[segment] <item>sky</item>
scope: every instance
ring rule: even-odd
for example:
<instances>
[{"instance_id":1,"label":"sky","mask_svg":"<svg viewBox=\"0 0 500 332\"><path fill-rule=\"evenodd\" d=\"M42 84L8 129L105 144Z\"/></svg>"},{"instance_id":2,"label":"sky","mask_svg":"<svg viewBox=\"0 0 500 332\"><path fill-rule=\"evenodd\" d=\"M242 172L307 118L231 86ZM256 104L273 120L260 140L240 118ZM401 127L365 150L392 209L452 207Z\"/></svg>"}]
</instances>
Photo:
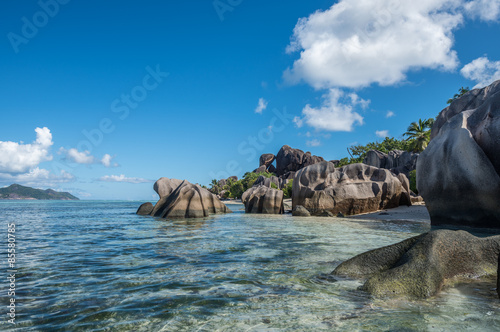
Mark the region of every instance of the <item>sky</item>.
<instances>
[{"instance_id":1,"label":"sky","mask_svg":"<svg viewBox=\"0 0 500 332\"><path fill-rule=\"evenodd\" d=\"M481 88L500 78L500 0L368 0L254 1L238 0L153 1L4 0L0 13L0 115L0 187L16 183L44 189L49 188L70 192L82 199L157 200L152 184L160 177L176 178L207 185L211 180L242 175L257 168L260 154L277 152L285 144L331 160L347 157L347 148L351 145L383 140L385 136L400 138L411 122L436 116L460 87Z\"/></svg>"}]
</instances>

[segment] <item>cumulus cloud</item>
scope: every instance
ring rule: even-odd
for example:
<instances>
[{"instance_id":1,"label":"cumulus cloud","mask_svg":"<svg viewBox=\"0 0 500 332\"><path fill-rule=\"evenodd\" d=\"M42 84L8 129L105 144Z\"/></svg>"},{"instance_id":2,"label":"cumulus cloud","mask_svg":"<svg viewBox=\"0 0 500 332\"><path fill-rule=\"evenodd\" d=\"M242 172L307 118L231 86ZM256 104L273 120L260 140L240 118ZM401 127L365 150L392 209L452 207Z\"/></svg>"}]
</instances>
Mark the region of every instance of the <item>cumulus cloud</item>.
<instances>
[{"instance_id":1,"label":"cumulus cloud","mask_svg":"<svg viewBox=\"0 0 500 332\"><path fill-rule=\"evenodd\" d=\"M258 105L255 110L255 113L262 114L263 111L267 108L268 104L268 103L264 98L260 98L258 104Z\"/></svg>"},{"instance_id":2,"label":"cumulus cloud","mask_svg":"<svg viewBox=\"0 0 500 332\"><path fill-rule=\"evenodd\" d=\"M308 125L318 130L333 131L352 131L355 124L363 125L363 117L353 110L358 106L364 108L368 107L369 101L363 100L353 93L347 95L339 89L330 89L329 93L324 95L321 107L315 108L308 104L304 108L302 112L303 118L296 117L294 121L299 128L304 122Z\"/></svg>"},{"instance_id":3,"label":"cumulus cloud","mask_svg":"<svg viewBox=\"0 0 500 332\"><path fill-rule=\"evenodd\" d=\"M500 0L475 0L464 3L464 7L467 14L473 18L477 18L484 21L493 21L497 20L500 16Z\"/></svg>"},{"instance_id":4,"label":"cumulus cloud","mask_svg":"<svg viewBox=\"0 0 500 332\"><path fill-rule=\"evenodd\" d=\"M306 142L306 145L310 147L316 147L321 145L321 142L317 139L312 139L314 140L310 140Z\"/></svg>"},{"instance_id":5,"label":"cumulus cloud","mask_svg":"<svg viewBox=\"0 0 500 332\"><path fill-rule=\"evenodd\" d=\"M300 51L300 57L284 74L285 80L293 84L303 80L317 89L336 87L358 88L377 83L384 86L391 85L404 81L409 70L423 68L446 70L454 70L458 64L457 55L453 49L453 31L463 20L463 16L457 9L463 3L458 0L439 0L407 1L381 0L341 0L325 11L318 11L305 18L299 20L294 30L291 42L287 49L289 53Z\"/></svg>"},{"instance_id":6,"label":"cumulus cloud","mask_svg":"<svg viewBox=\"0 0 500 332\"><path fill-rule=\"evenodd\" d=\"M392 111L388 111L386 114L386 118L390 118L395 116L395 113Z\"/></svg>"},{"instance_id":7,"label":"cumulus cloud","mask_svg":"<svg viewBox=\"0 0 500 332\"><path fill-rule=\"evenodd\" d=\"M104 182L122 182L138 184L141 183L148 183L152 182L154 181L145 179L141 178L131 177L126 177L126 176L122 174L120 175L107 175L100 178L97 180Z\"/></svg>"},{"instance_id":8,"label":"cumulus cloud","mask_svg":"<svg viewBox=\"0 0 500 332\"><path fill-rule=\"evenodd\" d=\"M102 157L101 161L101 165L102 164L106 167L117 167L120 166L116 163L112 163L112 161L114 157L108 154L106 154Z\"/></svg>"},{"instance_id":9,"label":"cumulus cloud","mask_svg":"<svg viewBox=\"0 0 500 332\"><path fill-rule=\"evenodd\" d=\"M387 130L379 130L381 131L376 131L375 133L377 137L384 138L389 137L389 131Z\"/></svg>"},{"instance_id":10,"label":"cumulus cloud","mask_svg":"<svg viewBox=\"0 0 500 332\"><path fill-rule=\"evenodd\" d=\"M67 150L61 147L59 150L59 154L63 154L69 162L73 162L79 164L88 164L86 165L95 164L101 164L107 167L116 167L119 165L116 163L112 163L113 156L106 154L99 160L95 157L91 155L89 151L79 151L75 148L71 148Z\"/></svg>"},{"instance_id":11,"label":"cumulus cloud","mask_svg":"<svg viewBox=\"0 0 500 332\"><path fill-rule=\"evenodd\" d=\"M65 155L68 161L73 162L79 164L92 164L95 162L95 158L91 155L89 151L85 151L81 152L74 148L67 150L63 148L60 148L59 152Z\"/></svg>"},{"instance_id":12,"label":"cumulus cloud","mask_svg":"<svg viewBox=\"0 0 500 332\"><path fill-rule=\"evenodd\" d=\"M67 171L61 170L59 175L53 175L50 171L36 167L28 172L27 173L17 174L0 173L0 182L9 184L16 183L29 186L45 186L52 187L58 184L63 183L73 182L75 179L75 177Z\"/></svg>"},{"instance_id":13,"label":"cumulus cloud","mask_svg":"<svg viewBox=\"0 0 500 332\"><path fill-rule=\"evenodd\" d=\"M500 61L490 61L486 56L475 59L471 62L463 67L460 72L466 78L476 82L478 84L473 88L481 88L486 86L490 84L495 81L500 79Z\"/></svg>"},{"instance_id":14,"label":"cumulus cloud","mask_svg":"<svg viewBox=\"0 0 500 332\"><path fill-rule=\"evenodd\" d=\"M49 151L51 146L53 145L51 131L46 127L35 129L36 135L36 140L30 144L26 144L8 141L0 141L0 173L24 173L33 169L42 162L52 160L52 156Z\"/></svg>"}]
</instances>

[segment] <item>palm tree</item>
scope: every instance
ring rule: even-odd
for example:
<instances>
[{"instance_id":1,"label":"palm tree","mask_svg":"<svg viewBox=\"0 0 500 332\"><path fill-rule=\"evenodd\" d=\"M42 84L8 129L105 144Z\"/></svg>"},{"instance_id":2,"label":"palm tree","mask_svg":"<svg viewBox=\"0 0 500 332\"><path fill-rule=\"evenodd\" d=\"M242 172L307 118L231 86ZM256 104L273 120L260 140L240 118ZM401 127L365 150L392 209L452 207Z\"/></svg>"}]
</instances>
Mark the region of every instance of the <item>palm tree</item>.
<instances>
[{"instance_id":1,"label":"palm tree","mask_svg":"<svg viewBox=\"0 0 500 332\"><path fill-rule=\"evenodd\" d=\"M217 195L218 194L220 193L221 189L219 185L217 180L215 179L214 178L211 182L210 187L211 185L210 190L211 192Z\"/></svg>"},{"instance_id":2,"label":"palm tree","mask_svg":"<svg viewBox=\"0 0 500 332\"><path fill-rule=\"evenodd\" d=\"M447 102L447 104L450 104L455 100L459 98L465 94L466 93L470 91L469 87L462 87L458 90L460 91L452 97L454 98L450 98Z\"/></svg>"},{"instance_id":3,"label":"palm tree","mask_svg":"<svg viewBox=\"0 0 500 332\"><path fill-rule=\"evenodd\" d=\"M420 119L418 122L413 122L407 129L403 136L407 136L407 141L411 141L410 146L413 152L422 152L427 146L430 140L431 130L432 126L434 123L434 118L424 120Z\"/></svg>"}]
</instances>

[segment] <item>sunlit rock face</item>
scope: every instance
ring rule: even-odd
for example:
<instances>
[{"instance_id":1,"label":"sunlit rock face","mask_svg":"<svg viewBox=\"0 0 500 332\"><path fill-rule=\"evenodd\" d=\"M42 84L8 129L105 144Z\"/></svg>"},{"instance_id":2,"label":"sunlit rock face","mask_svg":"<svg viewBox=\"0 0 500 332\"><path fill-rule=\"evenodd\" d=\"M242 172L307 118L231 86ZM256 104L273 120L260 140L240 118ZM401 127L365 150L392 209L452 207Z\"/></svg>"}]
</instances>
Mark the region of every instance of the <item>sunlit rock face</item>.
<instances>
[{"instance_id":1,"label":"sunlit rock face","mask_svg":"<svg viewBox=\"0 0 500 332\"><path fill-rule=\"evenodd\" d=\"M293 184L293 207L302 206L309 211L311 215L321 215L328 211L334 215L340 214L349 215L376 211L382 209L393 208L403 204L411 205L409 196L407 180L403 183L396 175L388 170L374 167L363 164L352 164L336 169L333 163L324 161L299 170L296 175Z\"/></svg>"},{"instance_id":2,"label":"sunlit rock face","mask_svg":"<svg viewBox=\"0 0 500 332\"><path fill-rule=\"evenodd\" d=\"M167 218L201 218L206 217L212 214L227 213L232 212L216 196L198 185L193 184L185 180L172 179L166 178L161 178L155 183L154 188L160 198L152 210L151 215L156 217Z\"/></svg>"}]
</instances>

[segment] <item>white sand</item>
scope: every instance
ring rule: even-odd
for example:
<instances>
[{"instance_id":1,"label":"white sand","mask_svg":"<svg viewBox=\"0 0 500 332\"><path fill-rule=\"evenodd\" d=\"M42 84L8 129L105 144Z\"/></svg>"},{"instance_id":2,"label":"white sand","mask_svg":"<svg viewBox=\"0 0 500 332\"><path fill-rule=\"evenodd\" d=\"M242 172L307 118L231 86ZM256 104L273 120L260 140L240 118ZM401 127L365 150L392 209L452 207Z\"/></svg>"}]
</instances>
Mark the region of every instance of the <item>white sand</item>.
<instances>
[{"instance_id":1,"label":"white sand","mask_svg":"<svg viewBox=\"0 0 500 332\"><path fill-rule=\"evenodd\" d=\"M355 219L368 220L403 220L425 222L430 222L430 217L426 207L422 204L416 204L409 207L407 206L400 206L396 208L392 209L381 210L376 212L369 213L352 216L348 216L347 218Z\"/></svg>"}]
</instances>

